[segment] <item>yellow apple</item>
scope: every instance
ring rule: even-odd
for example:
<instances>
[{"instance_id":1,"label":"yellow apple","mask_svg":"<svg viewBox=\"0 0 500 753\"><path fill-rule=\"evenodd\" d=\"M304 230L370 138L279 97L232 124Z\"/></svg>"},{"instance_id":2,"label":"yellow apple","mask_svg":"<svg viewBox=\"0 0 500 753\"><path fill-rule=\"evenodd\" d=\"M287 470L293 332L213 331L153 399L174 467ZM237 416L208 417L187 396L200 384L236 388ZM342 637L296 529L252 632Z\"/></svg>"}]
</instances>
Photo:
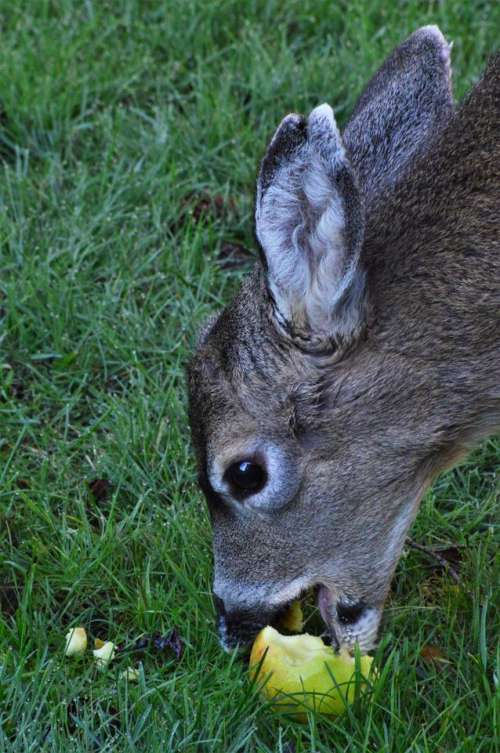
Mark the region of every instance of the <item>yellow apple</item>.
<instances>
[{"instance_id":1,"label":"yellow apple","mask_svg":"<svg viewBox=\"0 0 500 753\"><path fill-rule=\"evenodd\" d=\"M140 673L139 669L129 667L120 673L119 678L123 680L127 680L129 683L134 682L138 682L140 678Z\"/></svg>"},{"instance_id":2,"label":"yellow apple","mask_svg":"<svg viewBox=\"0 0 500 753\"><path fill-rule=\"evenodd\" d=\"M281 628L294 633L301 633L304 626L304 618L300 600L295 600L289 607L281 619L280 624Z\"/></svg>"},{"instance_id":3,"label":"yellow apple","mask_svg":"<svg viewBox=\"0 0 500 753\"><path fill-rule=\"evenodd\" d=\"M253 645L250 660L250 668L253 675L257 669L261 678L267 678L262 690L264 696L275 704L278 710L292 714L298 719L306 720L305 711L310 710L330 715L340 715L355 698L356 684L355 659L345 650L337 655L331 647L325 645L321 638L307 634L288 636L282 635L270 626L266 626L258 635ZM369 656L361 656L360 661L360 672L364 679L368 676L373 659ZM366 690L366 682L362 679L360 685L360 691Z\"/></svg>"},{"instance_id":4,"label":"yellow apple","mask_svg":"<svg viewBox=\"0 0 500 753\"><path fill-rule=\"evenodd\" d=\"M66 634L65 639L66 643L65 648L65 656L69 657L74 656L81 656L85 651L87 647L87 635L84 627L77 627L72 629Z\"/></svg>"}]
</instances>

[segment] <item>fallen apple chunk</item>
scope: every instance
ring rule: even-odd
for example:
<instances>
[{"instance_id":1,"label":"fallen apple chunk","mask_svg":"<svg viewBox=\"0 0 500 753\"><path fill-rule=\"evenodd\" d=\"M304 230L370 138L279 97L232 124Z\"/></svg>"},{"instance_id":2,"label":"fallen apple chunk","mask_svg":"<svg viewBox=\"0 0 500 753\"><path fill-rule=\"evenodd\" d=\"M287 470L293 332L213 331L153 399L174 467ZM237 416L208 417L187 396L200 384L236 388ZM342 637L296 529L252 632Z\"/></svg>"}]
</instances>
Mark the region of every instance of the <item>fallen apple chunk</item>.
<instances>
[{"instance_id":1,"label":"fallen apple chunk","mask_svg":"<svg viewBox=\"0 0 500 753\"><path fill-rule=\"evenodd\" d=\"M87 647L87 636L85 628L81 627L76 627L67 632L65 638L66 643L65 648L65 656L70 657L83 655Z\"/></svg>"},{"instance_id":2,"label":"fallen apple chunk","mask_svg":"<svg viewBox=\"0 0 500 753\"><path fill-rule=\"evenodd\" d=\"M267 678L261 692L277 706L278 710L291 714L304 721L306 711L310 710L329 715L339 715L354 701L356 690L356 662L346 649L337 654L331 647L324 644L321 638L307 634L287 636L281 634L271 626L267 626L259 633L253 645L250 658L250 668L253 675L257 670L260 677ZM361 678L360 685L361 693L367 690L366 678L369 674L373 658L369 656L361 656L359 661Z\"/></svg>"}]
</instances>

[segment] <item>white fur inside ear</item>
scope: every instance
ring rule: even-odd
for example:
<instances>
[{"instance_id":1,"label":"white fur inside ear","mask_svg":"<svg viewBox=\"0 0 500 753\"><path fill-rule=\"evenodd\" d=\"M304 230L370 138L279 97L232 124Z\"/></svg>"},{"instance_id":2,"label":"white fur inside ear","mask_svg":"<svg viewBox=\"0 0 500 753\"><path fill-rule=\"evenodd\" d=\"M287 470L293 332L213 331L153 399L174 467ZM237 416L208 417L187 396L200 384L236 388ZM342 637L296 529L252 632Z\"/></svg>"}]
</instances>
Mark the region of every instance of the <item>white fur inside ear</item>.
<instances>
[{"instance_id":1,"label":"white fur inside ear","mask_svg":"<svg viewBox=\"0 0 500 753\"><path fill-rule=\"evenodd\" d=\"M286 155L278 165L269 184L263 192L259 186L256 213L256 231L268 263L268 283L281 315L288 321L307 326L319 335L328 335L332 329L335 306L351 283L357 266L358 252L347 264L345 203L335 179L337 172L348 169L347 159L331 106L323 103L312 111L307 121L307 137L291 155ZM286 118L278 130L282 133Z\"/></svg>"}]
</instances>

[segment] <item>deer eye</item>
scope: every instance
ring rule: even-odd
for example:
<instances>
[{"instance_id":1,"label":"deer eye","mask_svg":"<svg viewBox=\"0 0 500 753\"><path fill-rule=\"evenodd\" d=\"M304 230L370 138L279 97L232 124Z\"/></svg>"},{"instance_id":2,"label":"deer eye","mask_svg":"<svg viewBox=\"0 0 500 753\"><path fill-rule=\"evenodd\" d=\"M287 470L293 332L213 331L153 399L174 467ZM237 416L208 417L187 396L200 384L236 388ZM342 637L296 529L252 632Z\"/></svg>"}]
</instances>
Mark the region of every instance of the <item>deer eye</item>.
<instances>
[{"instance_id":1,"label":"deer eye","mask_svg":"<svg viewBox=\"0 0 500 753\"><path fill-rule=\"evenodd\" d=\"M226 471L224 478L230 485L236 496L247 496L259 492L264 486L267 480L267 475L265 469L259 464L253 461L247 460L243 460L232 464Z\"/></svg>"}]
</instances>

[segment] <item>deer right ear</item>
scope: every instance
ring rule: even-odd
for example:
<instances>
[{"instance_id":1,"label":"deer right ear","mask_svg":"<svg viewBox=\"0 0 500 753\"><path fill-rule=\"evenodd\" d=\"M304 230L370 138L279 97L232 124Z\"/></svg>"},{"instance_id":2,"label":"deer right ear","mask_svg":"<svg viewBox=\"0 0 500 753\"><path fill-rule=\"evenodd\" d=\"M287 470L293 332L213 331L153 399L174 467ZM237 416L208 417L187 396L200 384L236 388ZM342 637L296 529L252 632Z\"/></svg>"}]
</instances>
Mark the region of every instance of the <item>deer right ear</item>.
<instances>
[{"instance_id":1,"label":"deer right ear","mask_svg":"<svg viewBox=\"0 0 500 753\"><path fill-rule=\"evenodd\" d=\"M268 287L275 305L275 316L280 327L305 349L322 350L351 338L362 325L364 306L364 274L360 262L360 251L363 238L364 214L355 174L348 160L331 108L325 104L315 108L307 119L293 113L283 120L273 138L262 163L257 186L256 213L256 231L263 253Z\"/></svg>"}]
</instances>

